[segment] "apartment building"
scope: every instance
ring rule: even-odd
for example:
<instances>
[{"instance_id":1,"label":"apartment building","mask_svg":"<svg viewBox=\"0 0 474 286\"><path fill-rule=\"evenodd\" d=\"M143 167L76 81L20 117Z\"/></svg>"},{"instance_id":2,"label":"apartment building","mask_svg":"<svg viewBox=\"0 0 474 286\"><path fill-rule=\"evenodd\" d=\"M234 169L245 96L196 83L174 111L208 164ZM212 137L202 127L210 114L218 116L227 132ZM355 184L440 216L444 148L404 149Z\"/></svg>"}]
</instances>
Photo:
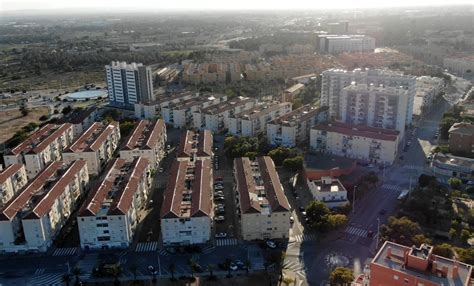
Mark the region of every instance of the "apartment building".
<instances>
[{"instance_id":1,"label":"apartment building","mask_svg":"<svg viewBox=\"0 0 474 286\"><path fill-rule=\"evenodd\" d=\"M199 110L204 109L210 106L215 105L227 101L227 96L220 94L212 94L210 95L202 96L185 100L177 103L169 103L168 106L161 108L161 113L162 117L165 121L165 123L171 125L176 128L186 127L190 127L194 126L194 122L193 115Z\"/></svg>"},{"instance_id":2,"label":"apartment building","mask_svg":"<svg viewBox=\"0 0 474 286\"><path fill-rule=\"evenodd\" d=\"M405 130L406 118L408 113L407 104L409 97L408 91L402 87L391 87L352 83L352 84L342 89L340 101L341 121L349 124L364 125L377 128L392 129L399 131L402 138Z\"/></svg>"},{"instance_id":3,"label":"apartment building","mask_svg":"<svg viewBox=\"0 0 474 286\"><path fill-rule=\"evenodd\" d=\"M164 107L168 107L171 104L177 104L185 100L198 97L200 93L193 93L189 91L178 93L170 95L165 95L157 97L156 100L147 102L138 103L134 104L135 117L141 119L155 119L157 116L162 114L160 110Z\"/></svg>"},{"instance_id":4,"label":"apartment building","mask_svg":"<svg viewBox=\"0 0 474 286\"><path fill-rule=\"evenodd\" d=\"M311 82L311 81L316 79L318 75L314 73L310 73L310 74L303 75L291 78L291 82L296 83L294 84L298 83L307 84Z\"/></svg>"},{"instance_id":5,"label":"apartment building","mask_svg":"<svg viewBox=\"0 0 474 286\"><path fill-rule=\"evenodd\" d=\"M352 284L354 286L383 286L387 285L396 286L431 286L454 285L465 286L472 285L472 266L461 262L454 258L447 258L433 254L433 247L424 243L419 247L414 246L410 247L398 244L390 241L386 241L375 256L370 263L370 267L369 271L358 276Z\"/></svg>"},{"instance_id":6,"label":"apartment building","mask_svg":"<svg viewBox=\"0 0 474 286\"><path fill-rule=\"evenodd\" d=\"M53 239L57 236L76 207L77 203L85 193L89 180L86 162L81 159L70 164L60 161L54 161L45 168L16 195L6 203L0 211L0 252L23 252L27 251L40 252L45 252L52 244Z\"/></svg>"},{"instance_id":7,"label":"apartment building","mask_svg":"<svg viewBox=\"0 0 474 286\"><path fill-rule=\"evenodd\" d=\"M149 194L152 182L151 173L151 167L147 159L139 157L134 159L132 163L127 163L125 159L114 159L109 165L105 173L105 177L101 182L91 193L79 210L77 217L81 247L84 249L94 249L125 248L129 246L133 239L138 223L143 219L138 212L147 206L149 199Z\"/></svg>"},{"instance_id":8,"label":"apartment building","mask_svg":"<svg viewBox=\"0 0 474 286\"><path fill-rule=\"evenodd\" d=\"M145 157L150 163L152 169L156 169L159 165L165 154L165 147L167 139L166 127L164 122L161 118L155 121L145 120L140 120L128 137L121 146L119 153L121 158L125 159L128 162L132 162L137 157Z\"/></svg>"},{"instance_id":9,"label":"apartment building","mask_svg":"<svg viewBox=\"0 0 474 286\"><path fill-rule=\"evenodd\" d=\"M291 209L280 182L273 160L269 157L265 156L256 158L255 162L246 157L234 159L234 189L236 193L237 213L239 217L240 228L244 240L289 238Z\"/></svg>"},{"instance_id":10,"label":"apartment building","mask_svg":"<svg viewBox=\"0 0 474 286\"><path fill-rule=\"evenodd\" d=\"M454 156L450 154L436 153L433 157L432 163L431 164L433 175L439 178L443 178L448 179L452 177L456 177L464 181L474 180L474 159L467 158L463 157Z\"/></svg>"},{"instance_id":11,"label":"apartment building","mask_svg":"<svg viewBox=\"0 0 474 286\"><path fill-rule=\"evenodd\" d=\"M372 37L364 35L319 35L319 51L323 53L336 54L347 52L373 52L375 48L375 39Z\"/></svg>"},{"instance_id":12,"label":"apartment building","mask_svg":"<svg viewBox=\"0 0 474 286\"><path fill-rule=\"evenodd\" d=\"M454 153L470 155L474 154L474 124L465 122L455 123L449 130L449 150Z\"/></svg>"},{"instance_id":13,"label":"apartment building","mask_svg":"<svg viewBox=\"0 0 474 286\"><path fill-rule=\"evenodd\" d=\"M180 142L177 148L176 153L176 157L178 161L191 161L207 159L212 159L213 155L213 138L212 133L208 130L204 130L199 132L195 132L187 130L181 134Z\"/></svg>"},{"instance_id":14,"label":"apartment building","mask_svg":"<svg viewBox=\"0 0 474 286\"><path fill-rule=\"evenodd\" d=\"M63 161L70 162L77 160L86 160L88 167L89 174L94 175L98 175L105 167L107 163L113 156L114 152L118 146L120 139L120 131L118 122L114 122L107 125L97 122L96 122L90 127L63 152Z\"/></svg>"},{"instance_id":15,"label":"apartment building","mask_svg":"<svg viewBox=\"0 0 474 286\"><path fill-rule=\"evenodd\" d=\"M292 102L294 98L298 95L304 90L305 86L305 85L301 83L297 83L288 88L283 91L281 97L281 102Z\"/></svg>"},{"instance_id":16,"label":"apartment building","mask_svg":"<svg viewBox=\"0 0 474 286\"><path fill-rule=\"evenodd\" d=\"M210 241L211 237L212 222L214 215L213 211L212 194L213 178L211 160L207 159L199 160L193 161L180 161L176 160L172 165L167 187L164 194L164 199L160 214L162 240L164 245L182 245L206 243Z\"/></svg>"},{"instance_id":17,"label":"apartment building","mask_svg":"<svg viewBox=\"0 0 474 286\"><path fill-rule=\"evenodd\" d=\"M343 206L349 203L347 197L347 191L340 181L338 179L329 177L323 177L319 180L313 180L307 179L307 185L314 199L315 200L323 202L328 208L333 208Z\"/></svg>"},{"instance_id":18,"label":"apartment building","mask_svg":"<svg viewBox=\"0 0 474 286\"><path fill-rule=\"evenodd\" d=\"M349 124L338 122L330 122L332 123L315 125L310 132L310 150L313 152L318 152L357 159L363 161L380 164L386 164L390 165L397 159L397 153L400 137L400 131L379 128L369 127L362 125Z\"/></svg>"},{"instance_id":19,"label":"apartment building","mask_svg":"<svg viewBox=\"0 0 474 286\"><path fill-rule=\"evenodd\" d=\"M125 62L118 62L113 61L110 65L105 66L106 72L106 78L109 101L110 105L129 109L133 109L135 103L146 102L155 100L155 96L153 90L153 85L152 72L150 68L140 63L134 63L128 64Z\"/></svg>"},{"instance_id":20,"label":"apartment building","mask_svg":"<svg viewBox=\"0 0 474 286\"><path fill-rule=\"evenodd\" d=\"M92 124L98 120L97 108L95 107L91 107L77 111L72 112L68 114L68 116L60 120L61 123L71 123L73 126L73 134L74 138L78 137L89 128Z\"/></svg>"},{"instance_id":21,"label":"apartment building","mask_svg":"<svg viewBox=\"0 0 474 286\"><path fill-rule=\"evenodd\" d=\"M327 31L329 34L336 35L347 34L349 30L349 22L347 21L343 21L339 22L327 23Z\"/></svg>"},{"instance_id":22,"label":"apartment building","mask_svg":"<svg viewBox=\"0 0 474 286\"><path fill-rule=\"evenodd\" d=\"M451 72L457 75L458 76L463 77L469 79L473 79L474 61L474 56L469 56L471 57L456 57L444 58L443 63L444 68L448 69Z\"/></svg>"},{"instance_id":23,"label":"apartment building","mask_svg":"<svg viewBox=\"0 0 474 286\"><path fill-rule=\"evenodd\" d=\"M229 118L237 113L242 112L251 108L256 105L256 100L252 98L242 97L237 97L237 98L217 104L209 106L209 107L196 110L193 114L193 124L194 128L201 130L209 130L216 133L229 128Z\"/></svg>"},{"instance_id":24,"label":"apartment building","mask_svg":"<svg viewBox=\"0 0 474 286\"><path fill-rule=\"evenodd\" d=\"M416 77L402 74L394 71L376 69L372 70L366 69L357 69L350 71L339 69L331 69L323 72L322 75L321 100L321 106L329 106L329 114L331 118L341 120L343 114L342 110L343 106L341 97L342 91L345 87L350 86L354 82L358 84L364 84L378 86L382 85L385 87L398 87L403 86L407 91L408 97L405 116L406 116L405 124L409 125L412 121L413 108L413 104L416 91Z\"/></svg>"},{"instance_id":25,"label":"apartment building","mask_svg":"<svg viewBox=\"0 0 474 286\"><path fill-rule=\"evenodd\" d=\"M267 141L269 145L276 146L294 147L296 145L309 140L310 130L311 127L318 123L322 123L326 121L328 117L328 107L323 107L319 108L309 105L305 105L271 121L267 125Z\"/></svg>"},{"instance_id":26,"label":"apartment building","mask_svg":"<svg viewBox=\"0 0 474 286\"><path fill-rule=\"evenodd\" d=\"M414 100L414 107L413 111L414 115L420 115L431 107L432 104L444 87L444 83L443 79L434 77L426 76L416 77L416 92Z\"/></svg>"},{"instance_id":27,"label":"apartment building","mask_svg":"<svg viewBox=\"0 0 474 286\"><path fill-rule=\"evenodd\" d=\"M11 199L15 195L27 184L28 180L25 167L23 164L12 164L2 171L0 173L0 208Z\"/></svg>"},{"instance_id":28,"label":"apartment building","mask_svg":"<svg viewBox=\"0 0 474 286\"><path fill-rule=\"evenodd\" d=\"M284 102L282 103L264 103L257 105L250 109L233 115L229 117L228 133L230 134L244 136L256 136L261 133L266 134L266 130L267 123L292 111L292 104L289 102Z\"/></svg>"},{"instance_id":29,"label":"apartment building","mask_svg":"<svg viewBox=\"0 0 474 286\"><path fill-rule=\"evenodd\" d=\"M13 149L7 151L4 155L5 166L8 166L12 164L25 164L28 178L31 179L37 175L48 164L53 161L61 160L61 155L63 151L73 141L73 125L69 123L59 125L47 124L42 127Z\"/></svg>"}]
</instances>

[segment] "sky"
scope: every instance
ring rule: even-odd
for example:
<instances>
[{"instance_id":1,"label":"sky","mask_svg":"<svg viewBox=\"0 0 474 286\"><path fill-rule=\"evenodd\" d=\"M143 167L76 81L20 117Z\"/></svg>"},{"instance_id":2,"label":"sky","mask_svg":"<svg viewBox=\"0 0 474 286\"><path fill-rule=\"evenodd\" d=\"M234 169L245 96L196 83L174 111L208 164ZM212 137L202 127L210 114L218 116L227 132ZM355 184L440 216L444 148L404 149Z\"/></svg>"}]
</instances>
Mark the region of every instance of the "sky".
<instances>
[{"instance_id":1,"label":"sky","mask_svg":"<svg viewBox=\"0 0 474 286\"><path fill-rule=\"evenodd\" d=\"M331 1L325 0L219 0L0 0L0 11L27 10L80 9L89 9L110 11L115 9L120 10L126 9L141 10L154 10L158 11L163 10L287 10L312 9L316 10L327 9L367 8L431 6L462 4L473 4L472 0L399 0L395 1L373 0L333 0Z\"/></svg>"}]
</instances>

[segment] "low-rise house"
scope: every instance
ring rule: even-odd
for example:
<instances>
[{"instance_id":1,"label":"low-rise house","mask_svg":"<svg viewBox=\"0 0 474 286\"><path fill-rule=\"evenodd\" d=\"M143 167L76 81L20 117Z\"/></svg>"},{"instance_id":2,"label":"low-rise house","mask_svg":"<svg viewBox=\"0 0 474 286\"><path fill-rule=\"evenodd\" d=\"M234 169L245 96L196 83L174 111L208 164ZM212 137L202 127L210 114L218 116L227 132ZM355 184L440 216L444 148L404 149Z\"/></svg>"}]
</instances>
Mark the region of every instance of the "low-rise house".
<instances>
[{"instance_id":1,"label":"low-rise house","mask_svg":"<svg viewBox=\"0 0 474 286\"><path fill-rule=\"evenodd\" d=\"M294 98L298 95L304 90L305 86L303 83L297 83L292 86L284 90L281 97L281 102L292 102Z\"/></svg>"},{"instance_id":2,"label":"low-rise house","mask_svg":"<svg viewBox=\"0 0 474 286\"><path fill-rule=\"evenodd\" d=\"M61 160L61 155L63 151L73 141L73 125L69 123L59 125L47 124L32 134L25 140L13 149L7 151L4 155L4 161L6 166L13 164L25 164L28 178L30 179L34 177L48 164L53 161Z\"/></svg>"},{"instance_id":3,"label":"low-rise house","mask_svg":"<svg viewBox=\"0 0 474 286\"><path fill-rule=\"evenodd\" d=\"M176 157L178 161L193 161L203 159L211 159L213 156L213 138L212 134L209 130L205 130L198 132L194 132L188 130L181 134L180 142L177 148L176 153Z\"/></svg>"},{"instance_id":4,"label":"low-rise house","mask_svg":"<svg viewBox=\"0 0 474 286\"><path fill-rule=\"evenodd\" d=\"M319 124L314 126L310 132L310 151L337 155L369 162L374 163L391 164L396 160L400 136L400 132L396 130L392 130L337 122L333 122L326 124Z\"/></svg>"},{"instance_id":5,"label":"low-rise house","mask_svg":"<svg viewBox=\"0 0 474 286\"><path fill-rule=\"evenodd\" d=\"M315 124L327 121L328 115L328 108L324 107L318 108L310 105L306 105L271 121L267 125L267 140L269 145L276 146L294 147L298 144L305 142L309 140L310 130Z\"/></svg>"},{"instance_id":6,"label":"low-rise house","mask_svg":"<svg viewBox=\"0 0 474 286\"><path fill-rule=\"evenodd\" d=\"M79 210L77 217L81 248L88 249L127 248L131 243L138 224L143 219L140 215L140 210L144 209L149 200L149 193L152 181L150 165L147 159L138 157L133 162L128 163L123 159L115 159L111 161L106 171L104 179L100 183L91 193Z\"/></svg>"},{"instance_id":7,"label":"low-rise house","mask_svg":"<svg viewBox=\"0 0 474 286\"><path fill-rule=\"evenodd\" d=\"M0 173L0 208L7 202L16 194L27 184L28 180L26 173L26 170L23 164L12 164L2 171Z\"/></svg>"},{"instance_id":8,"label":"low-rise house","mask_svg":"<svg viewBox=\"0 0 474 286\"><path fill-rule=\"evenodd\" d=\"M118 146L120 139L120 131L118 122L111 123L107 125L97 122L96 122L90 127L63 152L63 161L70 162L77 160L86 160L88 165L89 174L98 175L112 157L114 152Z\"/></svg>"},{"instance_id":9,"label":"low-rise house","mask_svg":"<svg viewBox=\"0 0 474 286\"><path fill-rule=\"evenodd\" d=\"M239 97L234 99L204 108L196 110L193 115L194 128L201 130L205 129L209 130L213 132L219 132L223 130L228 128L229 124L229 118L233 116L237 113L247 110L253 107L256 103L256 99L241 97Z\"/></svg>"},{"instance_id":10,"label":"low-rise house","mask_svg":"<svg viewBox=\"0 0 474 286\"><path fill-rule=\"evenodd\" d=\"M455 123L449 130L449 150L452 152L457 154L472 155L474 154L474 124L465 122L460 123Z\"/></svg>"},{"instance_id":11,"label":"low-rise house","mask_svg":"<svg viewBox=\"0 0 474 286\"><path fill-rule=\"evenodd\" d=\"M445 178L455 177L466 181L470 180L474 180L474 159L466 158L462 157L454 156L450 154L436 153L433 157L432 163L431 165L433 174L438 177Z\"/></svg>"},{"instance_id":12,"label":"low-rise house","mask_svg":"<svg viewBox=\"0 0 474 286\"><path fill-rule=\"evenodd\" d=\"M244 240L289 238L291 209L288 201L285 195L277 173L273 160L269 157L265 156L256 158L255 162L246 157L234 159L234 189L236 193L237 215L238 213L241 232Z\"/></svg>"},{"instance_id":13,"label":"low-rise house","mask_svg":"<svg viewBox=\"0 0 474 286\"><path fill-rule=\"evenodd\" d=\"M70 164L60 161L52 162L24 187L20 192L7 202L0 211L0 251L7 252L17 252L32 251L45 252L52 244L53 239L57 236L76 207L77 203L85 193L89 180L86 162L81 159Z\"/></svg>"},{"instance_id":14,"label":"low-rise house","mask_svg":"<svg viewBox=\"0 0 474 286\"><path fill-rule=\"evenodd\" d=\"M292 104L289 102L282 102L284 103L266 104L260 104L251 109L241 112L229 117L228 133L235 135L246 136L256 136L261 133L265 134L267 123L292 111Z\"/></svg>"},{"instance_id":15,"label":"low-rise house","mask_svg":"<svg viewBox=\"0 0 474 286\"><path fill-rule=\"evenodd\" d=\"M120 157L130 162L132 161L137 157L144 157L152 164L152 168L156 170L165 154L165 146L167 139L166 127L163 120L160 119L155 121L143 120L139 121L127 139L125 140L120 149Z\"/></svg>"},{"instance_id":16,"label":"low-rise house","mask_svg":"<svg viewBox=\"0 0 474 286\"><path fill-rule=\"evenodd\" d=\"M160 215L162 240L164 245L181 245L206 243L210 241L211 237L212 222L214 215L213 211L212 194L213 178L211 160L205 159L192 162L186 161L175 161L172 165L167 187L164 195L164 199Z\"/></svg>"},{"instance_id":17,"label":"low-rise house","mask_svg":"<svg viewBox=\"0 0 474 286\"><path fill-rule=\"evenodd\" d=\"M311 180L307 179L307 184L310 191L314 199L315 200L320 201L327 205L329 208L333 208L341 206L348 204L347 195L347 191L340 181L337 179L329 177L323 177L319 180Z\"/></svg>"}]
</instances>

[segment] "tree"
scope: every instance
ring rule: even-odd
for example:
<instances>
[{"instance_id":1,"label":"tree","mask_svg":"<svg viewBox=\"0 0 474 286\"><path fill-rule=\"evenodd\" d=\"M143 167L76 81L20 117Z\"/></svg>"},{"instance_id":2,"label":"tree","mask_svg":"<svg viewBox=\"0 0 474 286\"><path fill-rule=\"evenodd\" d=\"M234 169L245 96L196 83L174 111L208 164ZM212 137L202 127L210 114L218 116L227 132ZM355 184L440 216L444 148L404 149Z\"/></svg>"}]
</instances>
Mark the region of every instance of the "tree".
<instances>
[{"instance_id":1,"label":"tree","mask_svg":"<svg viewBox=\"0 0 474 286\"><path fill-rule=\"evenodd\" d=\"M348 268L341 267L337 267L334 271L331 272L330 277L330 284L336 286L340 286L349 285L354 279L354 275L352 270Z\"/></svg>"},{"instance_id":2,"label":"tree","mask_svg":"<svg viewBox=\"0 0 474 286\"><path fill-rule=\"evenodd\" d=\"M80 281L80 275L82 272L82 271L79 267L75 267L73 270L73 273L75 277L75 285L79 285Z\"/></svg>"},{"instance_id":3,"label":"tree","mask_svg":"<svg viewBox=\"0 0 474 286\"><path fill-rule=\"evenodd\" d=\"M334 229L338 229L346 225L348 221L348 219L346 215L342 214L332 214L328 216L329 225Z\"/></svg>"},{"instance_id":4,"label":"tree","mask_svg":"<svg viewBox=\"0 0 474 286\"><path fill-rule=\"evenodd\" d=\"M453 255L453 248L450 244L446 243L442 243L444 244L434 246L433 253L440 256L448 258L451 258Z\"/></svg>"},{"instance_id":5,"label":"tree","mask_svg":"<svg viewBox=\"0 0 474 286\"><path fill-rule=\"evenodd\" d=\"M294 157L298 155L295 149L288 148L279 146L281 147L276 148L269 151L267 155L272 158L273 162L274 160L275 165L280 166L282 165L284 160L290 157Z\"/></svg>"},{"instance_id":6,"label":"tree","mask_svg":"<svg viewBox=\"0 0 474 286\"><path fill-rule=\"evenodd\" d=\"M195 263L194 259L190 258L192 259L189 259L188 264L190 266L191 272L191 276L193 279L194 275L194 272L196 268L196 261Z\"/></svg>"},{"instance_id":7,"label":"tree","mask_svg":"<svg viewBox=\"0 0 474 286\"><path fill-rule=\"evenodd\" d=\"M230 258L227 258L224 263L224 264L227 268L228 272L227 276L228 278L232 277L231 272L231 268L230 268L232 261Z\"/></svg>"},{"instance_id":8,"label":"tree","mask_svg":"<svg viewBox=\"0 0 474 286\"><path fill-rule=\"evenodd\" d=\"M288 286L295 281L295 280L288 276L286 276L284 277L282 282L287 286Z\"/></svg>"},{"instance_id":9,"label":"tree","mask_svg":"<svg viewBox=\"0 0 474 286\"><path fill-rule=\"evenodd\" d=\"M23 117L25 117L29 114L29 110L27 106L24 104L22 104L19 109L19 110L21 113Z\"/></svg>"},{"instance_id":10,"label":"tree","mask_svg":"<svg viewBox=\"0 0 474 286\"><path fill-rule=\"evenodd\" d=\"M319 201L312 201L306 208L306 213L308 220L310 228L323 232L327 230L330 224L329 223L329 219L330 211L327 206L323 203Z\"/></svg>"},{"instance_id":11,"label":"tree","mask_svg":"<svg viewBox=\"0 0 474 286\"><path fill-rule=\"evenodd\" d=\"M459 178L453 177L451 177L448 181L449 184L451 188L455 190L459 190L461 188L462 182Z\"/></svg>"},{"instance_id":12,"label":"tree","mask_svg":"<svg viewBox=\"0 0 474 286\"><path fill-rule=\"evenodd\" d=\"M209 278L211 281L214 277L213 273L214 267L214 265L212 264L208 264L207 268L208 268L209 274Z\"/></svg>"},{"instance_id":13,"label":"tree","mask_svg":"<svg viewBox=\"0 0 474 286\"><path fill-rule=\"evenodd\" d=\"M249 270L251 267L251 261L248 259L246 259L244 263L247 276L249 274Z\"/></svg>"},{"instance_id":14,"label":"tree","mask_svg":"<svg viewBox=\"0 0 474 286\"><path fill-rule=\"evenodd\" d=\"M440 134L441 138L446 139L448 139L449 135L449 130L452 126L453 124L457 122L458 121L454 118L449 116L443 118L440 124Z\"/></svg>"},{"instance_id":15,"label":"tree","mask_svg":"<svg viewBox=\"0 0 474 286\"><path fill-rule=\"evenodd\" d=\"M471 236L471 234L469 230L467 229L463 229L461 232L460 238L463 243L466 243L467 241Z\"/></svg>"},{"instance_id":16,"label":"tree","mask_svg":"<svg viewBox=\"0 0 474 286\"><path fill-rule=\"evenodd\" d=\"M244 155L244 157L248 157L251 160L255 160L255 159L258 155L258 153L254 151L250 151L252 152L246 152Z\"/></svg>"},{"instance_id":17,"label":"tree","mask_svg":"<svg viewBox=\"0 0 474 286\"><path fill-rule=\"evenodd\" d=\"M388 221L388 225L383 225L381 228L381 236L382 240L389 240L404 245L418 245L423 242L429 242L429 240L425 237L421 228L419 224L410 220L408 217L394 218L396 217L389 217Z\"/></svg>"},{"instance_id":18,"label":"tree","mask_svg":"<svg viewBox=\"0 0 474 286\"><path fill-rule=\"evenodd\" d=\"M120 122L119 126L120 130L120 133L122 138L127 137L135 126L135 122L133 121L127 121L129 120L121 122Z\"/></svg>"},{"instance_id":19,"label":"tree","mask_svg":"<svg viewBox=\"0 0 474 286\"><path fill-rule=\"evenodd\" d=\"M62 114L66 115L70 113L72 110L71 106L67 105L69 106L64 107L62 111Z\"/></svg>"},{"instance_id":20,"label":"tree","mask_svg":"<svg viewBox=\"0 0 474 286\"><path fill-rule=\"evenodd\" d=\"M66 286L70 286L69 285L71 279L69 274L67 273L66 273L62 276L62 280Z\"/></svg>"},{"instance_id":21,"label":"tree","mask_svg":"<svg viewBox=\"0 0 474 286\"><path fill-rule=\"evenodd\" d=\"M303 106L303 102L302 104L301 100L297 99L294 99L292 103L292 109L294 110L299 108Z\"/></svg>"},{"instance_id":22,"label":"tree","mask_svg":"<svg viewBox=\"0 0 474 286\"><path fill-rule=\"evenodd\" d=\"M289 158L285 159L283 162L283 166L287 169L291 171L299 171L303 166L304 158L301 156L295 156L297 157Z\"/></svg>"},{"instance_id":23,"label":"tree","mask_svg":"<svg viewBox=\"0 0 474 286\"><path fill-rule=\"evenodd\" d=\"M133 273L134 279L134 281L137 281L137 272L138 268L135 262L132 262L129 267L129 270Z\"/></svg>"},{"instance_id":24,"label":"tree","mask_svg":"<svg viewBox=\"0 0 474 286\"><path fill-rule=\"evenodd\" d=\"M176 268L175 264L173 263L172 262L169 266L168 270L170 271L171 275L171 280L174 281L177 279L174 276Z\"/></svg>"},{"instance_id":25,"label":"tree","mask_svg":"<svg viewBox=\"0 0 474 286\"><path fill-rule=\"evenodd\" d=\"M114 285L120 285L119 275L120 276L122 272L122 270L121 266L117 265L115 265L111 270L114 277Z\"/></svg>"}]
</instances>

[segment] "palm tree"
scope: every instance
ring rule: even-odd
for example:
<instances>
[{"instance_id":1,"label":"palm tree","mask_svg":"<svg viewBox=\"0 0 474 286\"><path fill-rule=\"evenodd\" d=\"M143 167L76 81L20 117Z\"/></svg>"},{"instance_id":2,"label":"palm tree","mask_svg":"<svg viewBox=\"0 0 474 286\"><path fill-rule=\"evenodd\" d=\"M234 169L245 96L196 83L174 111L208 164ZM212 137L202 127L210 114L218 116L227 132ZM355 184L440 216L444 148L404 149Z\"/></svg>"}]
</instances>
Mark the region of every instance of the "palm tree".
<instances>
[{"instance_id":1,"label":"palm tree","mask_svg":"<svg viewBox=\"0 0 474 286\"><path fill-rule=\"evenodd\" d=\"M73 270L73 273L75 277L75 285L79 285L80 279L80 277L79 277L82 271L81 270L79 267L75 267Z\"/></svg>"},{"instance_id":2,"label":"palm tree","mask_svg":"<svg viewBox=\"0 0 474 286\"><path fill-rule=\"evenodd\" d=\"M137 281L137 270L138 268L135 262L134 262L129 266L129 270L133 273L134 279L134 281Z\"/></svg>"},{"instance_id":3,"label":"palm tree","mask_svg":"<svg viewBox=\"0 0 474 286\"><path fill-rule=\"evenodd\" d=\"M248 276L249 272L250 267L251 269L251 264L250 260L246 259L244 263L244 264L246 268L246 273Z\"/></svg>"},{"instance_id":4,"label":"palm tree","mask_svg":"<svg viewBox=\"0 0 474 286\"><path fill-rule=\"evenodd\" d=\"M191 270L191 277L194 277L194 272L196 265L196 261L195 263L194 259L191 258L189 261L189 265Z\"/></svg>"},{"instance_id":5,"label":"palm tree","mask_svg":"<svg viewBox=\"0 0 474 286\"><path fill-rule=\"evenodd\" d=\"M117 265L112 268L112 273L115 278L114 283L114 285L120 285L120 281L118 277L119 277L122 271L121 267Z\"/></svg>"},{"instance_id":6,"label":"palm tree","mask_svg":"<svg viewBox=\"0 0 474 286\"><path fill-rule=\"evenodd\" d=\"M174 263L171 263L169 266L169 270L171 273L171 280L174 281L176 280L174 276L175 272L175 268L176 268Z\"/></svg>"},{"instance_id":7,"label":"palm tree","mask_svg":"<svg viewBox=\"0 0 474 286\"><path fill-rule=\"evenodd\" d=\"M69 286L70 280L70 275L66 273L62 276L62 279L66 286Z\"/></svg>"},{"instance_id":8,"label":"palm tree","mask_svg":"<svg viewBox=\"0 0 474 286\"><path fill-rule=\"evenodd\" d=\"M210 274L209 278L211 281L214 277L213 273L214 267L214 265L212 264L208 264L207 268Z\"/></svg>"},{"instance_id":9,"label":"palm tree","mask_svg":"<svg viewBox=\"0 0 474 286\"><path fill-rule=\"evenodd\" d=\"M231 268L230 268L232 261L230 258L228 258L225 260L225 264L227 268L228 272L227 277L231 277L232 276L231 273Z\"/></svg>"}]
</instances>

